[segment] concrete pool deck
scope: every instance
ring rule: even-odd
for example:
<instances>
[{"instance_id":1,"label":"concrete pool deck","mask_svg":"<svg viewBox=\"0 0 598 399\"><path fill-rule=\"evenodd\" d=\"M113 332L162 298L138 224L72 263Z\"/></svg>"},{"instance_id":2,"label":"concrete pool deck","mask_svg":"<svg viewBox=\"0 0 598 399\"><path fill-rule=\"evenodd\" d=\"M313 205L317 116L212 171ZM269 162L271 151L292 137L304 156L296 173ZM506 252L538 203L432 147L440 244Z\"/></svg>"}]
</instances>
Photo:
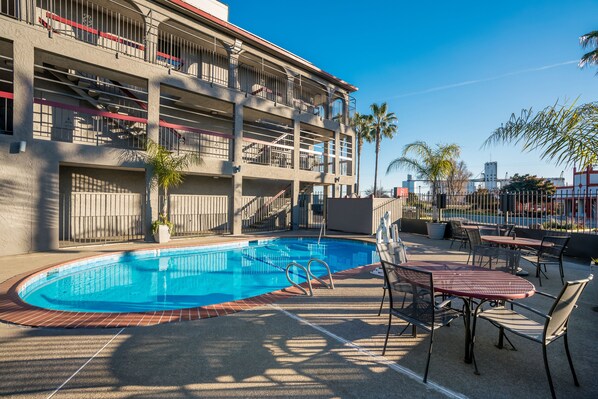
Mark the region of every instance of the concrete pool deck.
<instances>
[{"instance_id":1,"label":"concrete pool deck","mask_svg":"<svg viewBox=\"0 0 598 399\"><path fill-rule=\"evenodd\" d=\"M495 349L497 330L484 322L479 323L476 351L481 376L474 375L472 366L463 362L463 325L459 322L436 333L428 384L424 385L419 377L424 368L429 335L396 337L400 326L396 322L385 358L380 356L386 330L387 316L377 316L382 290L382 279L365 272L335 281L336 290L317 289L314 298L296 296L223 317L153 326L110 329L66 329L28 328L0 323L0 396L14 398L227 398L267 397L330 398L424 397L521 398L550 396L542 361L541 346L518 338L512 338L519 351ZM549 359L558 397L595 397L598 392L598 331L598 289L594 280L589 286L571 320L570 344L581 387L573 386L562 343L556 342L548 347ZM123 244L98 247L91 247L0 258L0 281L48 265L95 254L140 248L156 244ZM402 234L413 260L466 260L467 252L448 249L450 242L429 240L417 235ZM583 278L589 273L587 264L568 260L565 269L567 279ZM543 280L543 291L557 293L561 286L555 268L549 270L549 280ZM175 241L184 245L224 241L221 237L207 239ZM548 305L539 295L525 301L533 306L546 310ZM531 283L537 282L532 272Z\"/></svg>"}]
</instances>

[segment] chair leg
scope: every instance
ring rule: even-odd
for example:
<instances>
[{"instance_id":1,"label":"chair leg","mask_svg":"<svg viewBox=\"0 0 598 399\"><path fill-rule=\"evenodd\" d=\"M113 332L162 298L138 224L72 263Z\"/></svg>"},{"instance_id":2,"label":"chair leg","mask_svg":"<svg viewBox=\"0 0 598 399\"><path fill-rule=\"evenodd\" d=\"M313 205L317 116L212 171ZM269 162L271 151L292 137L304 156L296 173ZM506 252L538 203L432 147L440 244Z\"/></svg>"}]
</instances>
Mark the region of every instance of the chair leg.
<instances>
[{"instance_id":1,"label":"chair leg","mask_svg":"<svg viewBox=\"0 0 598 399\"><path fill-rule=\"evenodd\" d=\"M542 264L538 263L537 266L536 274L539 280L539 284L541 288L542 287L542 283L541 274L542 274L541 265Z\"/></svg>"},{"instance_id":2,"label":"chair leg","mask_svg":"<svg viewBox=\"0 0 598 399\"><path fill-rule=\"evenodd\" d=\"M552 380L548 362L547 355L547 346L544 344L542 344L543 352L543 356L545 368L548 380L552 398L556 399L556 396Z\"/></svg>"},{"instance_id":3,"label":"chair leg","mask_svg":"<svg viewBox=\"0 0 598 399\"><path fill-rule=\"evenodd\" d=\"M571 371L573 376L575 386L580 386L576 374L573 364L568 344L568 337L566 333L565 332L564 339L564 343L567 356Z\"/></svg>"},{"instance_id":4,"label":"chair leg","mask_svg":"<svg viewBox=\"0 0 598 399\"><path fill-rule=\"evenodd\" d=\"M452 239L451 242L450 248L451 250L455 241L455 239Z\"/></svg>"},{"instance_id":5,"label":"chair leg","mask_svg":"<svg viewBox=\"0 0 598 399\"><path fill-rule=\"evenodd\" d=\"M385 341L383 350L382 355L384 355L386 350L390 330L391 326L392 318L392 313L389 313L389 318Z\"/></svg>"},{"instance_id":6,"label":"chair leg","mask_svg":"<svg viewBox=\"0 0 598 399\"><path fill-rule=\"evenodd\" d=\"M559 268L561 279L562 285L564 285L564 273L562 260L560 260L559 263Z\"/></svg>"},{"instance_id":7,"label":"chair leg","mask_svg":"<svg viewBox=\"0 0 598 399\"><path fill-rule=\"evenodd\" d=\"M384 303L386 292L386 287L384 287L383 290L383 295L380 306L378 314L379 317L381 314L381 313Z\"/></svg>"},{"instance_id":8,"label":"chair leg","mask_svg":"<svg viewBox=\"0 0 598 399\"><path fill-rule=\"evenodd\" d=\"M429 368L432 350L433 346L434 330L433 328L430 334L430 343L427 358L426 365L423 382L427 384L427 379Z\"/></svg>"}]
</instances>

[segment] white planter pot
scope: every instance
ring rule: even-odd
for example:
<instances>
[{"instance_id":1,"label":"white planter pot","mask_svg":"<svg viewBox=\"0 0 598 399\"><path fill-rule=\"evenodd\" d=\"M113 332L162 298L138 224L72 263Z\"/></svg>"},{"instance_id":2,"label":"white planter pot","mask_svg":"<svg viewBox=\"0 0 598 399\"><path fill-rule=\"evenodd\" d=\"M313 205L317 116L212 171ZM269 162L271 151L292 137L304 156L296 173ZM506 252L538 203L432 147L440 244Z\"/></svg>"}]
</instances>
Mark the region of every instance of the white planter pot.
<instances>
[{"instance_id":1,"label":"white planter pot","mask_svg":"<svg viewBox=\"0 0 598 399\"><path fill-rule=\"evenodd\" d=\"M428 236L431 239L437 240L441 240L444 239L445 230L446 226L446 223L437 223L430 222L426 223L427 228Z\"/></svg>"},{"instance_id":2,"label":"white planter pot","mask_svg":"<svg viewBox=\"0 0 598 399\"><path fill-rule=\"evenodd\" d=\"M169 229L167 225L160 225L157 232L154 235L154 239L157 243L161 243L160 244L169 242L170 238L170 234Z\"/></svg>"}]
</instances>

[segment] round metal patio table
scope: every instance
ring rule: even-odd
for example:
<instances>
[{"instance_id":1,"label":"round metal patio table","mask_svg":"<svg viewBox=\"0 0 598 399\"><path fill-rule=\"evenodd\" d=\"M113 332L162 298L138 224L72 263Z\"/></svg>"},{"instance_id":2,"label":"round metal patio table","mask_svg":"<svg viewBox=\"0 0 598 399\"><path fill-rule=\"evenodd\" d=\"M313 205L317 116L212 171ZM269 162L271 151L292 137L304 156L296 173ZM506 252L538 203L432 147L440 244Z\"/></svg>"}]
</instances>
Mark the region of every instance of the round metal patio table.
<instances>
[{"instance_id":1,"label":"round metal patio table","mask_svg":"<svg viewBox=\"0 0 598 399\"><path fill-rule=\"evenodd\" d=\"M435 291L464 299L465 307L464 317L466 326L465 343L465 362L471 363L473 355L471 349L472 338L471 323L472 316L475 311L473 299L485 301L511 300L527 298L535 294L535 288L532 283L518 276L500 271L477 267L461 263L453 262L429 261L411 261L400 264L402 266L431 272Z\"/></svg>"}]
</instances>

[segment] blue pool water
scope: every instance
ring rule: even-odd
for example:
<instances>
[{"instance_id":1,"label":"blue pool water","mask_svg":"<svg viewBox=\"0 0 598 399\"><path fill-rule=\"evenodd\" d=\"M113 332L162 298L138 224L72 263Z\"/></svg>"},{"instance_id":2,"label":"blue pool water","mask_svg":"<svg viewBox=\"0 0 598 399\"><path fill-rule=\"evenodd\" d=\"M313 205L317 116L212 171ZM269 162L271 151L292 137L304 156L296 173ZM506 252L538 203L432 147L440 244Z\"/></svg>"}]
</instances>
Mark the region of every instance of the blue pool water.
<instances>
[{"instance_id":1,"label":"blue pool water","mask_svg":"<svg viewBox=\"0 0 598 399\"><path fill-rule=\"evenodd\" d=\"M292 260L306 266L309 259L316 257L327 262L333 273L376 262L378 258L373 244L341 239L322 239L320 245L315 238L283 238L205 247L137 251L133 253L112 255L71 263L35 276L22 287L19 294L24 301L32 305L47 309L92 312L133 312L167 310L196 307L247 298L281 289L290 286L285 274L285 268ZM300 283L305 281L304 272L294 268L292 275L294 281ZM321 277L326 274L322 266L312 263L312 271Z\"/></svg>"}]
</instances>

